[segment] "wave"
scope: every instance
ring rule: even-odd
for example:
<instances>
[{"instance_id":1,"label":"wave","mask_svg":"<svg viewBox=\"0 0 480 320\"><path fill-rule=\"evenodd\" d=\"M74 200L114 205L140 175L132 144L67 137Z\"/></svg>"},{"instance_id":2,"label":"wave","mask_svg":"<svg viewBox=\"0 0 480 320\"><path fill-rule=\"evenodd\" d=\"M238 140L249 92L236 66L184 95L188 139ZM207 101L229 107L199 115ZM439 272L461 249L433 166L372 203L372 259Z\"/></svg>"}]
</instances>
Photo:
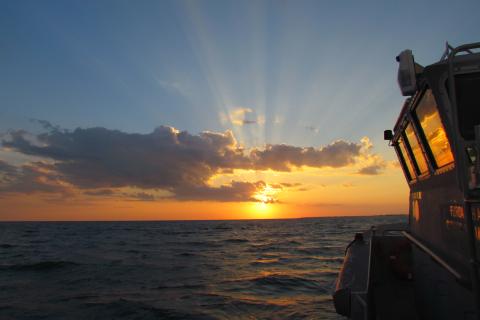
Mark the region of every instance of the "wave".
<instances>
[{"instance_id":1,"label":"wave","mask_svg":"<svg viewBox=\"0 0 480 320\"><path fill-rule=\"evenodd\" d=\"M327 262L343 263L344 257L338 256L334 256L336 257L315 257L315 259L320 261Z\"/></svg>"},{"instance_id":2,"label":"wave","mask_svg":"<svg viewBox=\"0 0 480 320\"><path fill-rule=\"evenodd\" d=\"M175 285L171 286L167 285L161 285L155 288L155 289L160 290L180 289L205 289L206 287L206 285L202 284L183 284L181 285Z\"/></svg>"},{"instance_id":3,"label":"wave","mask_svg":"<svg viewBox=\"0 0 480 320\"><path fill-rule=\"evenodd\" d=\"M8 244L4 243L6 244L0 244L0 248L5 249L7 249L15 247L15 245Z\"/></svg>"},{"instance_id":4,"label":"wave","mask_svg":"<svg viewBox=\"0 0 480 320\"><path fill-rule=\"evenodd\" d=\"M277 265L282 264L280 260L283 260L281 259L276 259L260 258L255 261L251 262L250 265L255 266L260 266L273 265Z\"/></svg>"},{"instance_id":5,"label":"wave","mask_svg":"<svg viewBox=\"0 0 480 320\"><path fill-rule=\"evenodd\" d=\"M287 248L273 244L253 244L245 251L250 252L283 252L283 251L287 250Z\"/></svg>"},{"instance_id":6,"label":"wave","mask_svg":"<svg viewBox=\"0 0 480 320\"><path fill-rule=\"evenodd\" d=\"M190 252L184 252L176 254L176 256L185 257L192 257L201 256L201 255L196 253Z\"/></svg>"},{"instance_id":7,"label":"wave","mask_svg":"<svg viewBox=\"0 0 480 320\"><path fill-rule=\"evenodd\" d=\"M240 317L238 318L252 319L280 319L282 312L288 308L288 306L272 303L267 301L250 298L236 298L228 296L212 295L205 295L206 304L202 305L203 308L210 310L213 315L218 319L224 319L237 318L233 315L238 315L240 312L249 316Z\"/></svg>"},{"instance_id":8,"label":"wave","mask_svg":"<svg viewBox=\"0 0 480 320\"><path fill-rule=\"evenodd\" d=\"M232 227L227 226L223 225L220 225L213 228L217 230L222 230L227 231L232 230Z\"/></svg>"},{"instance_id":9,"label":"wave","mask_svg":"<svg viewBox=\"0 0 480 320\"><path fill-rule=\"evenodd\" d=\"M341 246L324 246L320 247L306 247L296 248L295 251L305 254L310 255L322 255L330 253L328 252L336 253L341 252L341 251L343 247Z\"/></svg>"},{"instance_id":10,"label":"wave","mask_svg":"<svg viewBox=\"0 0 480 320\"><path fill-rule=\"evenodd\" d=\"M233 291L243 291L247 289L257 292L260 291L268 294L279 293L283 294L289 292L319 293L328 293L331 288L324 287L320 282L298 276L279 274L272 274L248 279L243 279L230 281L230 286L232 281L234 283L238 286L232 286Z\"/></svg>"},{"instance_id":11,"label":"wave","mask_svg":"<svg viewBox=\"0 0 480 320\"><path fill-rule=\"evenodd\" d=\"M271 285L280 287L285 288L294 288L303 287L315 289L319 288L319 284L315 281L300 277L278 274L272 274L274 275L263 276L250 280L257 285Z\"/></svg>"},{"instance_id":12,"label":"wave","mask_svg":"<svg viewBox=\"0 0 480 320\"><path fill-rule=\"evenodd\" d=\"M81 264L73 262L67 261L42 261L40 262L30 263L26 264L22 264L4 265L0 267L2 269L17 271L47 271L51 270L64 268L77 266Z\"/></svg>"},{"instance_id":13,"label":"wave","mask_svg":"<svg viewBox=\"0 0 480 320\"><path fill-rule=\"evenodd\" d=\"M182 243L177 243L177 245L180 244L195 247L204 247L217 248L222 247L222 245L216 242L207 240L205 241L193 241Z\"/></svg>"},{"instance_id":14,"label":"wave","mask_svg":"<svg viewBox=\"0 0 480 320\"><path fill-rule=\"evenodd\" d=\"M246 243L250 241L248 239L236 238L233 238L229 239L223 240L223 242L230 243Z\"/></svg>"},{"instance_id":15,"label":"wave","mask_svg":"<svg viewBox=\"0 0 480 320\"><path fill-rule=\"evenodd\" d=\"M118 319L165 319L172 320L183 319L210 320L216 318L200 313L189 313L171 309L164 308L160 308L141 302L129 300L121 298L110 302L91 302L82 304L86 313L84 318Z\"/></svg>"}]
</instances>

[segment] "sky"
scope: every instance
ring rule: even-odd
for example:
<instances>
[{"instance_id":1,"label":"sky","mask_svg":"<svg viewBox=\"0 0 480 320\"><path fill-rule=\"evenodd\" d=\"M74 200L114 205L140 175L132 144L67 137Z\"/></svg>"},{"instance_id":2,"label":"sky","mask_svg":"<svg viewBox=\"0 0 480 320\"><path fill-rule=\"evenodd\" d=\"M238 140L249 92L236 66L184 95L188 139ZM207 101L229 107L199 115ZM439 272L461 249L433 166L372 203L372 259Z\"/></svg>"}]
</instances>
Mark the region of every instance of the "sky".
<instances>
[{"instance_id":1,"label":"sky","mask_svg":"<svg viewBox=\"0 0 480 320\"><path fill-rule=\"evenodd\" d=\"M478 40L480 1L227 1L24 1L1 0L0 8L0 220L57 220L258 219L348 215L405 214L408 210L408 187L392 149L383 140L383 130L392 128L404 100L397 85L395 56L405 49L412 49L417 62L426 65L439 60L447 40L454 46Z\"/></svg>"}]
</instances>

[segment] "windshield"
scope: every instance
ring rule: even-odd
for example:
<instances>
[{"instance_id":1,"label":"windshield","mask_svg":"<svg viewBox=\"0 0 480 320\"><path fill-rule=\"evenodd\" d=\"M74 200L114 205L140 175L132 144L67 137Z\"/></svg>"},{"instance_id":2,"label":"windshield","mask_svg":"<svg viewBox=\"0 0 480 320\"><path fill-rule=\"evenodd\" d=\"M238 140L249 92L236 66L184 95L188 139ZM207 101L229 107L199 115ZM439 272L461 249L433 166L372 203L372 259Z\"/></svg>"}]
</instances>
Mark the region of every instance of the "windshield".
<instances>
[{"instance_id":1,"label":"windshield","mask_svg":"<svg viewBox=\"0 0 480 320\"><path fill-rule=\"evenodd\" d=\"M439 114L437 108L435 100L431 90L427 89L421 99L415 111L418 120L429 147L435 160L437 167L441 167L450 163L453 161L453 155L451 151L449 142Z\"/></svg>"}]
</instances>

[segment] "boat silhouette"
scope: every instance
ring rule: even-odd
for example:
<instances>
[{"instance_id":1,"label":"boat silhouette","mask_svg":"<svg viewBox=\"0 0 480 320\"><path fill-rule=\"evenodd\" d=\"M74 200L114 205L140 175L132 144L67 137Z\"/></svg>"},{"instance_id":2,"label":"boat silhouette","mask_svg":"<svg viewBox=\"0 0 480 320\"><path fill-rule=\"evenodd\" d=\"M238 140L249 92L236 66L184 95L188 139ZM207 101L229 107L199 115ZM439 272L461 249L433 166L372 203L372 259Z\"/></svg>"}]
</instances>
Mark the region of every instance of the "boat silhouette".
<instances>
[{"instance_id":1,"label":"boat silhouette","mask_svg":"<svg viewBox=\"0 0 480 320\"><path fill-rule=\"evenodd\" d=\"M393 130L385 130L384 137L395 150L410 190L408 224L374 226L370 230L357 234L347 248L342 268L338 276L333 296L336 313L355 319L480 319L479 265L480 243L480 52L480 43L467 44L454 48L447 43L446 50L439 61L424 67L414 61L412 51L406 49L396 58L399 63L398 82L403 96L407 96Z\"/></svg>"}]
</instances>

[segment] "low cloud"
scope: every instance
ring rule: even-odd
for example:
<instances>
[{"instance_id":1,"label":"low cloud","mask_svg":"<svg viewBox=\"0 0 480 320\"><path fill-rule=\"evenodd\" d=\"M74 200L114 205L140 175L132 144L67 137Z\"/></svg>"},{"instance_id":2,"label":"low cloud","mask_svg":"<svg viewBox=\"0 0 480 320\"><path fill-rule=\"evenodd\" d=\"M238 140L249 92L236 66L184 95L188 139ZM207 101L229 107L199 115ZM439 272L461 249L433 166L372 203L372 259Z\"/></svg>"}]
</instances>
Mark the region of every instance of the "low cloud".
<instances>
[{"instance_id":1,"label":"low cloud","mask_svg":"<svg viewBox=\"0 0 480 320\"><path fill-rule=\"evenodd\" d=\"M0 197L4 194L11 193L30 194L35 192L56 193L66 196L71 194L71 188L63 179L62 175L57 172L48 164L40 162L36 162L18 167L13 166L1 160L0 161Z\"/></svg>"},{"instance_id":2,"label":"low cloud","mask_svg":"<svg viewBox=\"0 0 480 320\"><path fill-rule=\"evenodd\" d=\"M181 200L196 200L201 201L205 200L210 201L210 200L224 202L234 201L238 202L249 201L260 201L254 197L256 193L261 192L266 187L266 183L264 181L250 182L245 182L233 181L229 184L223 185L219 187L212 187L207 185L197 186L190 186L175 190L175 198Z\"/></svg>"},{"instance_id":3,"label":"low cloud","mask_svg":"<svg viewBox=\"0 0 480 320\"><path fill-rule=\"evenodd\" d=\"M116 191L111 189L102 189L98 190L86 191L84 193L85 195L94 196L103 196L101 197L107 196L111 196L116 195Z\"/></svg>"},{"instance_id":4,"label":"low cloud","mask_svg":"<svg viewBox=\"0 0 480 320\"><path fill-rule=\"evenodd\" d=\"M358 172L358 174L365 175L378 175L384 172L385 166L384 164L374 164L361 168Z\"/></svg>"},{"instance_id":5,"label":"low cloud","mask_svg":"<svg viewBox=\"0 0 480 320\"><path fill-rule=\"evenodd\" d=\"M336 168L346 166L354 163L356 157L360 155L361 145L355 143L338 140L322 148L304 147L297 147L283 144L277 145L268 145L263 149L255 149L250 152L250 157L253 162L256 169L264 170L269 169L280 171L291 171L293 168L306 166L319 168L324 167L332 167Z\"/></svg>"},{"instance_id":6,"label":"low cloud","mask_svg":"<svg viewBox=\"0 0 480 320\"><path fill-rule=\"evenodd\" d=\"M21 193L44 192L70 194L73 189L79 189L81 193L91 196L122 196L145 200L163 199L167 197L180 200L251 201L260 201L254 196L267 187L264 181L251 182L233 181L221 186L211 186L208 181L216 174L224 172L232 172L236 169L289 171L306 166L318 168L329 167L337 168L355 164L362 151L362 143L356 143L339 140L320 148L302 147L280 144L245 150L239 145L231 131L219 132L206 131L196 135L170 127L162 126L147 134L128 133L99 127L86 129L64 130L45 122L44 127L47 131L37 135L20 130L9 132L1 137L3 147L25 155L44 158L44 162L33 162L27 165L17 167L0 160L0 193ZM134 188L141 191L136 194L119 193L120 188ZM282 183L279 189L285 188L300 187L296 184ZM156 196L156 191L161 191L169 196Z\"/></svg>"}]
</instances>

